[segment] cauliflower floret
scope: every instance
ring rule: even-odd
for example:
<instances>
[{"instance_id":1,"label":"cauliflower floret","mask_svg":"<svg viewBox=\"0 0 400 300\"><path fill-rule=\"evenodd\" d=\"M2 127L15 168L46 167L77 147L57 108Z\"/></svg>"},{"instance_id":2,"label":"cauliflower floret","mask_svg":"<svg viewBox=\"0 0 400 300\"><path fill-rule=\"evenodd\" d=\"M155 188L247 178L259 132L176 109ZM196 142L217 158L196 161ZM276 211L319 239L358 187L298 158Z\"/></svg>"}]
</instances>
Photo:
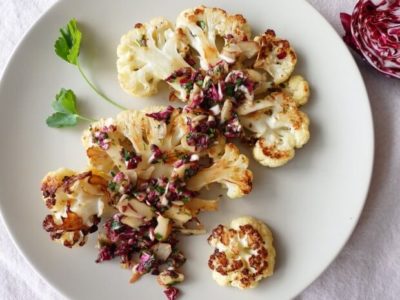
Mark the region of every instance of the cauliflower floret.
<instances>
[{"instance_id":1,"label":"cauliflower floret","mask_svg":"<svg viewBox=\"0 0 400 300\"><path fill-rule=\"evenodd\" d=\"M253 105L249 105L240 111L244 115L240 115L240 119L241 123L248 131L252 132L257 141L253 149L253 154L256 160L263 165L271 167L277 167L284 164L294 157L295 152L295 148L299 148L308 142L310 136L309 129L309 119L305 113L299 110L296 102L287 94L282 92L278 93L273 93L269 95L264 99L254 101Z\"/></svg>"},{"instance_id":2,"label":"cauliflower floret","mask_svg":"<svg viewBox=\"0 0 400 300\"><path fill-rule=\"evenodd\" d=\"M190 65L183 58L188 48L184 41L185 37L178 31L175 31L173 25L167 20L163 18L156 18L147 23L142 24L140 23L136 24L133 29L123 36L117 50L118 59L117 61L118 77L122 88L128 93L134 96L148 96L156 93L158 89L158 84L160 80L164 80L175 71L182 68L190 68Z\"/></svg>"},{"instance_id":3,"label":"cauliflower floret","mask_svg":"<svg viewBox=\"0 0 400 300\"><path fill-rule=\"evenodd\" d=\"M230 228L220 225L214 229L208 239L208 243L216 249L209 259L208 264L213 273L213 277L219 285L225 286L230 285L241 289L252 288L256 287L259 281L273 274L275 262L275 250L273 246L273 240L272 233L263 222L252 217L241 217L231 221Z\"/></svg>"},{"instance_id":4,"label":"cauliflower floret","mask_svg":"<svg viewBox=\"0 0 400 300\"><path fill-rule=\"evenodd\" d=\"M238 198L251 192L252 186L252 180L253 176L251 171L247 169L248 167L248 159L245 155L241 154L236 146L232 144L227 144L225 147L225 153L218 160L217 158L210 167L200 170L197 175L190 179L188 183L188 187L193 190L197 191L210 184L215 182L220 184L227 188L227 195L231 198Z\"/></svg>"},{"instance_id":5,"label":"cauliflower floret","mask_svg":"<svg viewBox=\"0 0 400 300\"><path fill-rule=\"evenodd\" d=\"M275 84L281 83L287 80L292 73L297 62L297 57L295 51L290 45L288 41L278 38L273 30L267 30L263 35L255 37L254 39L260 46L260 50L258 53L257 58L254 64L254 68L259 68L267 71L272 78Z\"/></svg>"},{"instance_id":6,"label":"cauliflower floret","mask_svg":"<svg viewBox=\"0 0 400 300\"><path fill-rule=\"evenodd\" d=\"M200 67L206 70L222 59L232 64L235 60L230 57L223 55L225 47L229 46L230 44L249 40L251 35L250 27L245 19L242 15L228 15L224 10L217 8L210 8L202 6L196 8L183 11L177 18L176 26L182 30L186 36L190 45L199 53ZM217 41L217 37L222 38L224 43L221 53L218 49Z\"/></svg>"},{"instance_id":7,"label":"cauliflower floret","mask_svg":"<svg viewBox=\"0 0 400 300\"><path fill-rule=\"evenodd\" d=\"M284 91L289 94L292 98L296 102L298 106L303 105L307 103L310 95L310 90L308 82L301 76L299 75L293 75L295 76L291 76L289 80L283 83L282 82L283 87L283 91Z\"/></svg>"},{"instance_id":8,"label":"cauliflower floret","mask_svg":"<svg viewBox=\"0 0 400 300\"><path fill-rule=\"evenodd\" d=\"M79 174L69 169L62 168L56 171L48 173L43 180L41 189L43 194L43 198L47 207L51 212L43 221L43 228L50 233L50 237L60 243L67 247L72 247L77 245L83 246L87 239L87 235L97 230L97 226L104 211L108 204L109 195L107 191L107 182L103 177L96 174L92 171L83 172Z\"/></svg>"}]
</instances>

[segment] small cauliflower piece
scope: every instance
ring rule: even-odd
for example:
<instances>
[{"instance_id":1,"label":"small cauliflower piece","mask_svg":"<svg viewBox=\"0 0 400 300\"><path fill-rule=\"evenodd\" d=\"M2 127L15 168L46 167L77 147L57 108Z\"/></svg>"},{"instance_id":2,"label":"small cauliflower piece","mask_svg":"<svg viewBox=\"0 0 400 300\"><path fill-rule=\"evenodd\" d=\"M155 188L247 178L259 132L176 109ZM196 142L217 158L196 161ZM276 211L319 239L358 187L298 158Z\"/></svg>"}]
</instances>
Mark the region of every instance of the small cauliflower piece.
<instances>
[{"instance_id":1,"label":"small cauliflower piece","mask_svg":"<svg viewBox=\"0 0 400 300\"><path fill-rule=\"evenodd\" d=\"M123 36L117 50L118 59L117 61L118 77L121 87L128 93L134 96L144 97L157 93L159 81L165 79L176 70L183 68L190 68L189 64L184 60L184 54L187 50L187 46L184 42L184 37L177 32L171 22L163 18L156 18L145 24L137 23L133 29Z\"/></svg>"},{"instance_id":2,"label":"small cauliflower piece","mask_svg":"<svg viewBox=\"0 0 400 300\"><path fill-rule=\"evenodd\" d=\"M203 6L198 7L181 12L177 19L176 24L177 28L182 30L188 39L189 45L195 49L199 54L200 66L202 69L207 70L221 60L231 63L235 62L234 57L230 57L225 55L233 50L224 51L224 47L232 47L231 44L249 40L251 35L250 28L245 18L241 15L229 15L224 10L217 8L210 8ZM223 42L222 51L219 51L217 45L217 37L222 38Z\"/></svg>"},{"instance_id":3,"label":"small cauliflower piece","mask_svg":"<svg viewBox=\"0 0 400 300\"><path fill-rule=\"evenodd\" d=\"M188 183L188 188L192 190L199 191L204 187L212 183L219 183L226 188L228 197L233 198L238 198L251 192L252 186L252 181L253 177L252 173L248 168L248 159L245 155L241 154L236 146L232 144L227 144L225 147L225 152L219 159L215 159L214 163L210 167L200 170L197 175L190 179Z\"/></svg>"},{"instance_id":4,"label":"small cauliflower piece","mask_svg":"<svg viewBox=\"0 0 400 300\"><path fill-rule=\"evenodd\" d=\"M107 181L101 176L92 171L83 172L79 174L64 167L53 172L48 173L43 180L41 189L45 203L51 214L47 215L43 222L43 228L50 233L51 238L67 247L82 246L86 243L87 235L97 230L97 226L105 210L108 206L109 194L107 190Z\"/></svg>"},{"instance_id":5,"label":"small cauliflower piece","mask_svg":"<svg viewBox=\"0 0 400 300\"><path fill-rule=\"evenodd\" d=\"M240 119L241 123L248 131L253 133L252 137L256 138L256 143L253 149L253 154L255 159L265 166L272 167L282 166L295 156L295 148L300 148L308 142L310 136L309 129L309 119L307 115L299 109L297 103L290 96L283 92L269 94L265 99L256 100L251 104L247 104L246 109L238 110L242 113L248 113L245 115L240 115Z\"/></svg>"},{"instance_id":6,"label":"small cauliflower piece","mask_svg":"<svg viewBox=\"0 0 400 300\"><path fill-rule=\"evenodd\" d=\"M267 30L263 35L255 37L254 39L260 46L260 50L257 56L257 58L254 64L254 68L258 69L259 68L267 71L272 78L275 84L279 84L285 81L289 78L293 71L297 62L297 57L295 51L290 45L288 41L278 38L273 30Z\"/></svg>"},{"instance_id":7,"label":"small cauliflower piece","mask_svg":"<svg viewBox=\"0 0 400 300\"><path fill-rule=\"evenodd\" d=\"M214 252L209 259L208 264L213 273L213 277L219 285L226 286L230 285L242 289L252 288L256 287L259 281L273 274L275 262L275 250L273 244L273 237L271 232L263 222L253 217L241 217L231 221L230 228L220 225L214 229L208 239L208 243L215 248Z\"/></svg>"},{"instance_id":8,"label":"small cauliflower piece","mask_svg":"<svg viewBox=\"0 0 400 300\"><path fill-rule=\"evenodd\" d=\"M294 75L289 78L289 80L283 83L282 82L284 92L288 93L297 104L299 106L303 105L307 103L310 95L310 90L308 82L301 76L299 75Z\"/></svg>"}]
</instances>

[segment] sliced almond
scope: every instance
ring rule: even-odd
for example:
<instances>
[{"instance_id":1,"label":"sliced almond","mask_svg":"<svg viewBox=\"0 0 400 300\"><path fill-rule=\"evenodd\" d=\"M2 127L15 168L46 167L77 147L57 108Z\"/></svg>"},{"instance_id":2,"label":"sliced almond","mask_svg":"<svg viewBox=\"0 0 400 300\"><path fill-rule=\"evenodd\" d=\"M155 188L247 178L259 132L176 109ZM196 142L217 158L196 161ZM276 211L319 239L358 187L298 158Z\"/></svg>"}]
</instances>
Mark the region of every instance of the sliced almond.
<instances>
[{"instance_id":1,"label":"sliced almond","mask_svg":"<svg viewBox=\"0 0 400 300\"><path fill-rule=\"evenodd\" d=\"M200 211L214 211L218 210L218 200L207 200L198 198L194 198L187 202L184 206L191 211L193 215L197 215Z\"/></svg>"},{"instance_id":2,"label":"sliced almond","mask_svg":"<svg viewBox=\"0 0 400 300\"><path fill-rule=\"evenodd\" d=\"M142 219L140 219L133 217L131 217L125 216L121 218L121 223L122 223L129 226L133 228L137 228L141 226L144 223Z\"/></svg>"},{"instance_id":3,"label":"sliced almond","mask_svg":"<svg viewBox=\"0 0 400 300\"><path fill-rule=\"evenodd\" d=\"M172 248L170 244L168 243L157 243L159 244L155 244L152 248L152 250L156 258L162 261L166 261L172 252Z\"/></svg>"},{"instance_id":4,"label":"sliced almond","mask_svg":"<svg viewBox=\"0 0 400 300\"><path fill-rule=\"evenodd\" d=\"M159 215L157 218L157 223L158 223L155 229L154 230L154 234L157 240L162 241L166 240L171 232L172 228L171 220L162 216L163 215Z\"/></svg>"},{"instance_id":5,"label":"sliced almond","mask_svg":"<svg viewBox=\"0 0 400 300\"><path fill-rule=\"evenodd\" d=\"M190 210L182 206L174 206L176 205L172 206L166 211L164 213L165 216L173 220L178 227L181 227L187 222L193 218L193 216Z\"/></svg>"},{"instance_id":6,"label":"sliced almond","mask_svg":"<svg viewBox=\"0 0 400 300\"><path fill-rule=\"evenodd\" d=\"M130 205L134 210L141 215L147 220L148 220L152 219L155 215L151 207L142 202L141 202L136 199L132 199L128 201Z\"/></svg>"}]
</instances>

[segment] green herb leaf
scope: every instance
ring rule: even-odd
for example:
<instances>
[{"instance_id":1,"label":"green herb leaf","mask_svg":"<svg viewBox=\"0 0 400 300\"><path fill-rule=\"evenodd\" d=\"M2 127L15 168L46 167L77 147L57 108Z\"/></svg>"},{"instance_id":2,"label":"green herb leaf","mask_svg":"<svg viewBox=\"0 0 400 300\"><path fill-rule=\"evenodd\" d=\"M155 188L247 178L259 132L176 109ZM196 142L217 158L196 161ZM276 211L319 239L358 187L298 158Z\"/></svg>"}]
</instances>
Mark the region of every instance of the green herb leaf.
<instances>
[{"instance_id":1,"label":"green herb leaf","mask_svg":"<svg viewBox=\"0 0 400 300\"><path fill-rule=\"evenodd\" d=\"M163 238L163 237L160 233L156 233L155 236L156 239L158 240L162 240Z\"/></svg>"},{"instance_id":2,"label":"green herb leaf","mask_svg":"<svg viewBox=\"0 0 400 300\"><path fill-rule=\"evenodd\" d=\"M119 221L115 220L113 220L111 224L111 229L113 230L117 230L121 228L122 226L122 225Z\"/></svg>"},{"instance_id":3,"label":"green herb leaf","mask_svg":"<svg viewBox=\"0 0 400 300\"><path fill-rule=\"evenodd\" d=\"M80 50L82 35L81 31L78 28L76 19L71 19L65 28L61 28L60 31L61 34L55 43L55 51L57 55L66 61L74 65L78 65L78 58Z\"/></svg>"},{"instance_id":4,"label":"green herb leaf","mask_svg":"<svg viewBox=\"0 0 400 300\"><path fill-rule=\"evenodd\" d=\"M46 119L46 124L50 127L56 128L69 127L75 126L77 123L77 119L78 119L77 115L72 114L68 114L60 112L56 112L50 116Z\"/></svg>"},{"instance_id":5,"label":"green herb leaf","mask_svg":"<svg viewBox=\"0 0 400 300\"><path fill-rule=\"evenodd\" d=\"M54 109L55 113L48 117L46 122L49 127L57 128L66 127L71 127L76 125L79 119L85 120L91 122L95 120L81 116L78 112L77 108L76 97L73 91L62 88L58 94L57 93L56 98L52 103L52 108Z\"/></svg>"},{"instance_id":6,"label":"green herb leaf","mask_svg":"<svg viewBox=\"0 0 400 300\"><path fill-rule=\"evenodd\" d=\"M227 96L232 97L234 96L235 92L235 86L231 84L227 84L225 88L225 92Z\"/></svg>"},{"instance_id":7,"label":"green herb leaf","mask_svg":"<svg viewBox=\"0 0 400 300\"><path fill-rule=\"evenodd\" d=\"M206 23L203 21L201 20L197 22L197 25L204 31L206 28Z\"/></svg>"},{"instance_id":8,"label":"green herb leaf","mask_svg":"<svg viewBox=\"0 0 400 300\"><path fill-rule=\"evenodd\" d=\"M155 189L160 195L163 195L165 192L165 188L164 188L160 186L156 186Z\"/></svg>"},{"instance_id":9,"label":"green herb leaf","mask_svg":"<svg viewBox=\"0 0 400 300\"><path fill-rule=\"evenodd\" d=\"M126 108L108 97L102 92L90 81L88 77L84 72L80 64L79 59L80 49L82 38L82 34L78 27L77 20L73 17L68 23L65 28L60 28L60 35L57 39L54 45L55 53L64 60L71 64L76 65L79 71L84 79L89 85L98 95L111 104L121 109L125 110ZM143 43L147 42L144 39Z\"/></svg>"},{"instance_id":10,"label":"green herb leaf","mask_svg":"<svg viewBox=\"0 0 400 300\"><path fill-rule=\"evenodd\" d=\"M55 111L58 112L68 114L78 114L78 113L76 105L76 97L73 91L62 88L58 94L56 95L56 99L52 102L52 106Z\"/></svg>"},{"instance_id":11,"label":"green herb leaf","mask_svg":"<svg viewBox=\"0 0 400 300\"><path fill-rule=\"evenodd\" d=\"M110 181L108 185L108 188L112 191L114 192L117 191L117 187L118 187L116 182L112 181Z\"/></svg>"},{"instance_id":12,"label":"green herb leaf","mask_svg":"<svg viewBox=\"0 0 400 300\"><path fill-rule=\"evenodd\" d=\"M192 199L188 196L184 196L182 200L185 204L187 203Z\"/></svg>"}]
</instances>

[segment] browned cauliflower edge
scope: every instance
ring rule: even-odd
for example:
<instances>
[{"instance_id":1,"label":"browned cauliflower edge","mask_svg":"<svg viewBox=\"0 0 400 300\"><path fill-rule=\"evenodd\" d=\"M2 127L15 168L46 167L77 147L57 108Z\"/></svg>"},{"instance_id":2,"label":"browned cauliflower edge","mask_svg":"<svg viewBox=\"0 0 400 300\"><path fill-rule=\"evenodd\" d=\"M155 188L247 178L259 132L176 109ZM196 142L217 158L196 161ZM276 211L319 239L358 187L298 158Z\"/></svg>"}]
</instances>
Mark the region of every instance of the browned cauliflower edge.
<instances>
[{"instance_id":1,"label":"browned cauliflower edge","mask_svg":"<svg viewBox=\"0 0 400 300\"><path fill-rule=\"evenodd\" d=\"M107 190L107 181L101 176L90 170L85 172L79 173L65 168L61 168L53 172L48 173L43 180L41 188L44 202L51 213L46 216L43 222L43 227L50 235L51 239L61 243L67 247L82 246L86 243L88 234L97 231L97 226L105 209L107 209L109 197L110 196Z\"/></svg>"}]
</instances>

